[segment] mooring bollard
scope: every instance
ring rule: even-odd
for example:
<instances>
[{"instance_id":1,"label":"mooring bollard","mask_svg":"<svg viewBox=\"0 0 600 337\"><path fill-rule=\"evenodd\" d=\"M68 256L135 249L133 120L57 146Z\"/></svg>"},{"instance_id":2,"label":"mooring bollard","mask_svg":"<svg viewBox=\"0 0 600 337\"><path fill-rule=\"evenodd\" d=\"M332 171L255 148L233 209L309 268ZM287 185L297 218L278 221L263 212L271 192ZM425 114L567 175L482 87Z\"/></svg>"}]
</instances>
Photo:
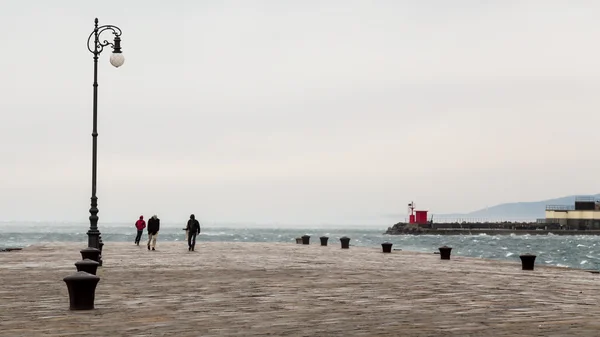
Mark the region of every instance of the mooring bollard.
<instances>
[{"instance_id":1,"label":"mooring bollard","mask_svg":"<svg viewBox=\"0 0 600 337\"><path fill-rule=\"evenodd\" d=\"M343 236L345 237L340 238L341 246L342 249L349 249L349 246L350 238Z\"/></svg>"},{"instance_id":2,"label":"mooring bollard","mask_svg":"<svg viewBox=\"0 0 600 337\"><path fill-rule=\"evenodd\" d=\"M524 254L519 256L522 262L522 270L534 270L534 266L536 257L536 255L530 254Z\"/></svg>"},{"instance_id":3,"label":"mooring bollard","mask_svg":"<svg viewBox=\"0 0 600 337\"><path fill-rule=\"evenodd\" d=\"M99 263L100 255L100 250L92 247L88 247L80 251L82 258L82 260L89 259L95 261Z\"/></svg>"},{"instance_id":4,"label":"mooring bollard","mask_svg":"<svg viewBox=\"0 0 600 337\"><path fill-rule=\"evenodd\" d=\"M393 243L386 242L381 244L382 245L383 253L391 253Z\"/></svg>"},{"instance_id":5,"label":"mooring bollard","mask_svg":"<svg viewBox=\"0 0 600 337\"><path fill-rule=\"evenodd\" d=\"M326 236L321 236L320 238L321 246L327 246L328 240L329 238Z\"/></svg>"},{"instance_id":6,"label":"mooring bollard","mask_svg":"<svg viewBox=\"0 0 600 337\"><path fill-rule=\"evenodd\" d=\"M302 242L302 238L296 238L296 244L301 244Z\"/></svg>"},{"instance_id":7,"label":"mooring bollard","mask_svg":"<svg viewBox=\"0 0 600 337\"><path fill-rule=\"evenodd\" d=\"M93 247L88 247L80 251L82 260L89 259L96 262L100 263L100 249L97 249Z\"/></svg>"},{"instance_id":8,"label":"mooring bollard","mask_svg":"<svg viewBox=\"0 0 600 337\"><path fill-rule=\"evenodd\" d=\"M98 266L99 268L99 263L90 259L84 259L84 260L76 262L75 265L77 269L77 271L81 271L89 273L93 275L96 275L97 271Z\"/></svg>"},{"instance_id":9,"label":"mooring bollard","mask_svg":"<svg viewBox=\"0 0 600 337\"><path fill-rule=\"evenodd\" d=\"M302 239L302 244L307 245L309 245L310 240L310 236L308 235L304 235L300 238Z\"/></svg>"},{"instance_id":10,"label":"mooring bollard","mask_svg":"<svg viewBox=\"0 0 600 337\"><path fill-rule=\"evenodd\" d=\"M99 257L98 258L99 266L102 266L103 264L102 253L104 244L101 235L99 235L99 241L98 248L100 251Z\"/></svg>"},{"instance_id":11,"label":"mooring bollard","mask_svg":"<svg viewBox=\"0 0 600 337\"><path fill-rule=\"evenodd\" d=\"M440 255L441 259L444 260L450 260L451 251L452 249L451 247L443 246L444 247L439 247Z\"/></svg>"},{"instance_id":12,"label":"mooring bollard","mask_svg":"<svg viewBox=\"0 0 600 337\"><path fill-rule=\"evenodd\" d=\"M70 303L70 310L94 310L95 290L100 278L97 276L83 271L79 271L74 274L68 276L63 279L68 288Z\"/></svg>"}]
</instances>

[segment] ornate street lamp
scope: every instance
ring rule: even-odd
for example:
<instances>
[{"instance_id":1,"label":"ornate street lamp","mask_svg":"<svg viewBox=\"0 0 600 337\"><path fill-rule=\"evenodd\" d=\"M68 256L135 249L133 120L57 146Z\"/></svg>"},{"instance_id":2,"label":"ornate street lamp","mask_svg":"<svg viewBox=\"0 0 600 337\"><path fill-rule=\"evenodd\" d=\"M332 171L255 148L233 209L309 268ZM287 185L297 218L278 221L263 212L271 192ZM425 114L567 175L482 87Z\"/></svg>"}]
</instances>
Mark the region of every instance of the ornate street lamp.
<instances>
[{"instance_id":1,"label":"ornate street lamp","mask_svg":"<svg viewBox=\"0 0 600 337\"><path fill-rule=\"evenodd\" d=\"M98 57L106 46L112 46L113 52L110 58L110 63L117 68L124 64L124 57L121 50L121 29L115 26L109 25L98 26L98 20L96 17L95 22L95 27L88 39L88 50L93 54L94 66L93 99L93 127L92 138L93 142L92 149L92 190L90 214L90 227L87 233L88 237L88 247L92 247L101 250L103 245L98 226L98 214L96 191L97 161L97 99L98 93L97 89L98 85L97 81L98 69ZM114 39L112 43L106 40L101 40L100 37L106 30L114 35ZM101 263L101 257L99 262Z\"/></svg>"}]
</instances>

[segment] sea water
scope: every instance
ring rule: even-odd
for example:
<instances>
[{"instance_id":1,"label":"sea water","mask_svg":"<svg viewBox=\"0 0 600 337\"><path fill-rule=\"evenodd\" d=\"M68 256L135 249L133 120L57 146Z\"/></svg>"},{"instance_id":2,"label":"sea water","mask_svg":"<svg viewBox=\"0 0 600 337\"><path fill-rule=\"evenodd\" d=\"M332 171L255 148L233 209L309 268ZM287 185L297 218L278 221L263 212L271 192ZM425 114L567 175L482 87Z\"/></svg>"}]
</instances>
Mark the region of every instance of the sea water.
<instances>
[{"instance_id":1,"label":"sea water","mask_svg":"<svg viewBox=\"0 0 600 337\"><path fill-rule=\"evenodd\" d=\"M198 238L198 244L205 242L268 242L295 243L295 238L306 234L311 236L311 244L319 244L319 236L329 236L329 245L339 245L339 237L346 236L351 238L350 245L380 248L383 242L392 242L394 249L432 253L438 251L438 247L445 245L452 247L452 255L505 260L519 262L519 254L530 253L537 255L536 264L541 264L586 269L600 269L600 236L585 235L573 236L564 236L548 234L538 235L398 235L384 235L385 228L365 228L333 226L292 228L288 227L232 226L203 225L201 234ZM87 242L88 223L15 223L5 222L0 224L0 247L24 247L36 244L51 242ZM136 234L135 228L129 224L98 224L104 242L133 242ZM167 224L161 226L157 242L185 241L185 232L182 226ZM142 239L147 239L146 231Z\"/></svg>"}]
</instances>

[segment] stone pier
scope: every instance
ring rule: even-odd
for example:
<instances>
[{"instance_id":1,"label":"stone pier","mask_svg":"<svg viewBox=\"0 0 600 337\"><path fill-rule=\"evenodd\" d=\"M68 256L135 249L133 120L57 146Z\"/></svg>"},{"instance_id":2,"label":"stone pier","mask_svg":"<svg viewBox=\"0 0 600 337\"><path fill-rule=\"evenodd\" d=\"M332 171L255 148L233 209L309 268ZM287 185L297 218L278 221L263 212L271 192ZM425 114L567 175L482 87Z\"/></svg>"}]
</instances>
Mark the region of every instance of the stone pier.
<instances>
[{"instance_id":1,"label":"stone pier","mask_svg":"<svg viewBox=\"0 0 600 337\"><path fill-rule=\"evenodd\" d=\"M106 243L103 252L104 266L97 271L101 279L96 292L96 309L92 311L70 311L67 289L62 279L76 270L73 264L81 258L79 251L86 243L47 244L0 254L0 336L312 336L598 336L600 332L600 275L580 270L539 266L533 271L522 271L520 261L506 262L452 256L452 260L440 260L440 255L397 251L383 255L381 247L341 249L337 240L328 246L267 243L197 243L196 252L188 252L186 243L158 243L156 252L127 243Z\"/></svg>"}]
</instances>

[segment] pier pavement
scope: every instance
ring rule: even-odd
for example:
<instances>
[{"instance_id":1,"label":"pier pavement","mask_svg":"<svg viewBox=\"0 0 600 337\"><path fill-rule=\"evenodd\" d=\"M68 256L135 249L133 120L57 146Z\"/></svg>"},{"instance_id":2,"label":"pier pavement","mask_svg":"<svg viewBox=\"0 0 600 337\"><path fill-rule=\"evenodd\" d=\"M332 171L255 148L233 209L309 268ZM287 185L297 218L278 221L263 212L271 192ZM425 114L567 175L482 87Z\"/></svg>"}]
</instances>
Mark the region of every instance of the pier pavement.
<instances>
[{"instance_id":1,"label":"pier pavement","mask_svg":"<svg viewBox=\"0 0 600 337\"><path fill-rule=\"evenodd\" d=\"M519 262L505 262L453 256L451 261L440 260L439 255L398 251L384 255L379 248L352 247L344 251L332 237L329 246L268 243L198 243L197 252L188 252L185 243L158 243L156 252L127 243L106 243L104 250L104 266L99 269L100 282L96 292L96 309L92 311L70 311L67 289L62 279L75 271L74 262L80 259L79 251L85 244L65 243L28 247L24 250L0 254L0 336L374 336L600 336L600 276L581 270L536 266L535 271L522 271Z\"/></svg>"}]
</instances>

